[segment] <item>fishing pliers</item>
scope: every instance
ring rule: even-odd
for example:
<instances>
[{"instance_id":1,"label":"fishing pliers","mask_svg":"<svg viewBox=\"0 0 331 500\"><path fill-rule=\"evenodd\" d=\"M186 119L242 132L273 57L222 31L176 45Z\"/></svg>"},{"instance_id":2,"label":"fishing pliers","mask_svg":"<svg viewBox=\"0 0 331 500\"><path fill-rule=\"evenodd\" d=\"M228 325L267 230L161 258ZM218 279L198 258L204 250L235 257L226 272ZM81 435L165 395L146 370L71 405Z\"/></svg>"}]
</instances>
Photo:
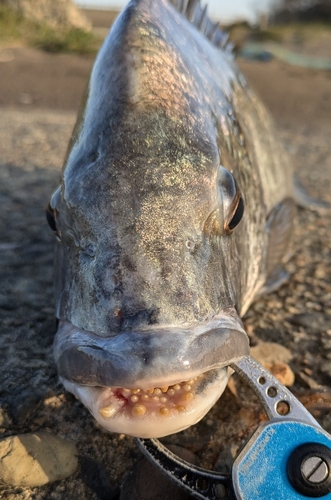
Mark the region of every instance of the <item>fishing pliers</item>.
<instances>
[{"instance_id":1,"label":"fishing pliers","mask_svg":"<svg viewBox=\"0 0 331 500\"><path fill-rule=\"evenodd\" d=\"M227 475L203 469L188 463L175 455L156 439L138 439L139 446L151 461L158 466L161 470L189 492L193 498L217 500L300 500L311 498L319 498L331 500L331 437L318 423L303 405L269 372L250 356L245 356L230 365L253 389L259 397L270 421L261 423L234 460L231 472Z\"/></svg>"}]
</instances>

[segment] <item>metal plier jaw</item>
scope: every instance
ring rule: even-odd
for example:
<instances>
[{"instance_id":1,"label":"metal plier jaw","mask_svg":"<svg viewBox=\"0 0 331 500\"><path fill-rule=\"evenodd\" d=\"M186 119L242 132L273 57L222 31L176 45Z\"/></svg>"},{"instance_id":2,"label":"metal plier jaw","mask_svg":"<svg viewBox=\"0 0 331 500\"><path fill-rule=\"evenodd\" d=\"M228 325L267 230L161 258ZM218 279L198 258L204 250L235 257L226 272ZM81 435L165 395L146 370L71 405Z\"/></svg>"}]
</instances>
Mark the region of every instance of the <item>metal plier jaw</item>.
<instances>
[{"instance_id":1,"label":"metal plier jaw","mask_svg":"<svg viewBox=\"0 0 331 500\"><path fill-rule=\"evenodd\" d=\"M299 401L277 379L250 356L245 356L230 364L231 368L247 381L259 397L270 421L260 425L244 446L234 461L230 474L222 474L200 468L186 462L175 455L156 439L138 439L138 444L147 457L167 475L188 491L193 498L216 500L300 500L308 498L320 498L331 500L331 436L321 428L319 424Z\"/></svg>"}]
</instances>

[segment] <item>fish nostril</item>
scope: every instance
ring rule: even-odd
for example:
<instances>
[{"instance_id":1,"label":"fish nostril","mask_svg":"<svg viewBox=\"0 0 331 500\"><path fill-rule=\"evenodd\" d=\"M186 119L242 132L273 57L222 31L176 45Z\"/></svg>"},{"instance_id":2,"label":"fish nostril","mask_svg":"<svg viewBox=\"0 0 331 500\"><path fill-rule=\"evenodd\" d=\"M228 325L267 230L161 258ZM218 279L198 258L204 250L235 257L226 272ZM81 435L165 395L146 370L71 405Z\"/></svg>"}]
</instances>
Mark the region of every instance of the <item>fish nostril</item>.
<instances>
[{"instance_id":1,"label":"fish nostril","mask_svg":"<svg viewBox=\"0 0 331 500\"><path fill-rule=\"evenodd\" d=\"M155 324L158 322L158 309L142 309L135 312L127 311L122 308L115 308L112 312L110 318L110 328L112 329L129 330L138 329L145 326Z\"/></svg>"},{"instance_id":2,"label":"fish nostril","mask_svg":"<svg viewBox=\"0 0 331 500\"><path fill-rule=\"evenodd\" d=\"M190 240L187 240L185 244L185 245L190 252L192 253L194 251L195 247L196 246L194 241Z\"/></svg>"},{"instance_id":3,"label":"fish nostril","mask_svg":"<svg viewBox=\"0 0 331 500\"><path fill-rule=\"evenodd\" d=\"M114 309L113 313L114 317L121 318L123 317L123 312L122 310L117 308L118 309Z\"/></svg>"}]
</instances>

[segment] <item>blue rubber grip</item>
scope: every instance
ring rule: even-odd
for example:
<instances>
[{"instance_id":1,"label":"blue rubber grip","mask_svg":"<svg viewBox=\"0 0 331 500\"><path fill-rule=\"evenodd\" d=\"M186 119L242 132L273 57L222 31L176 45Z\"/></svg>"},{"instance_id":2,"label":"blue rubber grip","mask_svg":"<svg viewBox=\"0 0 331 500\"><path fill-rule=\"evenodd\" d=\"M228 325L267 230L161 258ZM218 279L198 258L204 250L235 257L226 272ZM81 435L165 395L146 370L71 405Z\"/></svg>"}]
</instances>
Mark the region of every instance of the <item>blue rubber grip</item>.
<instances>
[{"instance_id":1,"label":"blue rubber grip","mask_svg":"<svg viewBox=\"0 0 331 500\"><path fill-rule=\"evenodd\" d=\"M233 465L232 472L232 477L235 493L238 500L301 500L309 498L297 492L291 484L287 474L287 465L289 457L297 447L306 443L320 443L331 449L331 436L322 430L298 421L284 421L275 421L261 425L239 454ZM319 498L331 500L331 492Z\"/></svg>"}]
</instances>

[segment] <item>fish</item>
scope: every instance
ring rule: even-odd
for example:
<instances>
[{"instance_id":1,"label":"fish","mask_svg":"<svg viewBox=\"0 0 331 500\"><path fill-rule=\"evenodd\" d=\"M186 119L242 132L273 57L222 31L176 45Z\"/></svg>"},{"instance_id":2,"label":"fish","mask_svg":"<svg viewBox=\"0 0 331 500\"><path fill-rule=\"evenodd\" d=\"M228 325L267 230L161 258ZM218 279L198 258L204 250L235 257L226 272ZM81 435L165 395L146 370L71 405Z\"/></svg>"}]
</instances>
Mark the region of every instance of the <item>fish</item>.
<instances>
[{"instance_id":1,"label":"fish","mask_svg":"<svg viewBox=\"0 0 331 500\"><path fill-rule=\"evenodd\" d=\"M198 422L216 402L224 391L231 372L229 364L249 353L249 341L241 319L253 301L261 295L280 286L287 278L283 264L288 256L295 217L291 164L278 139L272 119L239 70L227 35L209 18L206 10L196 0L131 0L114 23L97 56L69 144L59 186L51 197L47 210L48 221L57 238L55 253L55 292L58 327L54 342L54 356L60 378L65 388L82 401L102 427L109 431L145 438L160 437L180 431Z\"/></svg>"}]
</instances>

